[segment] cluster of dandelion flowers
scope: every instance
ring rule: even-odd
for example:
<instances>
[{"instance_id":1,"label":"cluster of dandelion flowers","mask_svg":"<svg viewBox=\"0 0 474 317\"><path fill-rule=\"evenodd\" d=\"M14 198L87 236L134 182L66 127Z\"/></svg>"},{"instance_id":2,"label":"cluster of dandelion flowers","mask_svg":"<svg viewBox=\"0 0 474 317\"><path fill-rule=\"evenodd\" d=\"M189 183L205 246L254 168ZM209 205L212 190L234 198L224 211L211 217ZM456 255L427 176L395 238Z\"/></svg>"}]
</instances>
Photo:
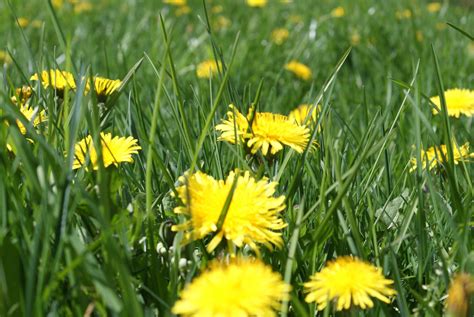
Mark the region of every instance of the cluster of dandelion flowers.
<instances>
[{"instance_id":1,"label":"cluster of dandelion flowers","mask_svg":"<svg viewBox=\"0 0 474 317\"><path fill-rule=\"evenodd\" d=\"M222 67L220 62L216 62L215 60L206 60L197 65L196 72L197 77L200 78L208 79L217 75L219 71Z\"/></svg>"},{"instance_id":2,"label":"cluster of dandelion flowers","mask_svg":"<svg viewBox=\"0 0 474 317\"><path fill-rule=\"evenodd\" d=\"M443 155L446 160L448 159L448 151L447 146L443 144L444 145L431 147L426 150L426 151L422 149L420 155L422 163L422 169L426 169L431 170L437 168L443 164ZM470 158L474 158L474 153L471 153L469 149L469 143L465 143L465 144L459 147L454 141L452 144L453 154L453 158L454 164L458 165L460 161L461 162L469 162ZM410 161L412 166L410 170L412 172L416 170L417 163L417 159L413 157Z\"/></svg>"},{"instance_id":3,"label":"cluster of dandelion flowers","mask_svg":"<svg viewBox=\"0 0 474 317\"><path fill-rule=\"evenodd\" d=\"M226 316L230 317L257 316L276 316L275 311L279 309L282 300L288 300L291 286L283 282L281 276L259 260L237 258L228 264L213 262L208 270L204 272L185 287L181 294L180 298L173 307L172 312L184 316Z\"/></svg>"},{"instance_id":4,"label":"cluster of dandelion flowers","mask_svg":"<svg viewBox=\"0 0 474 317\"><path fill-rule=\"evenodd\" d=\"M390 303L390 297L396 294L391 285L393 281L385 278L380 269L370 264L353 257L345 256L328 263L321 271L314 274L304 286L307 293L306 302L316 302L318 310L324 310L329 302L334 301L335 307L337 311L348 309L353 305L364 309L373 307L374 304L371 297L376 298L386 303Z\"/></svg>"},{"instance_id":5,"label":"cluster of dandelion flowers","mask_svg":"<svg viewBox=\"0 0 474 317\"><path fill-rule=\"evenodd\" d=\"M461 114L468 116L474 116L474 91L466 89L457 89L450 89L444 92L444 93L448 115L454 117L459 118ZM435 104L440 111L441 109L441 101L440 96L435 96L430 98L431 102ZM433 109L433 114L437 114L440 112L436 109Z\"/></svg>"},{"instance_id":6,"label":"cluster of dandelion flowers","mask_svg":"<svg viewBox=\"0 0 474 317\"><path fill-rule=\"evenodd\" d=\"M72 89L76 89L76 84L73 75L69 72L57 70L51 70L47 71L43 71L40 75L34 74L29 80L36 81L41 81L43 87L46 88L51 87L56 90L63 91L67 88Z\"/></svg>"},{"instance_id":7,"label":"cluster of dandelion flowers","mask_svg":"<svg viewBox=\"0 0 474 317\"><path fill-rule=\"evenodd\" d=\"M47 121L47 116L45 110L41 110L37 107L31 107L29 104L29 100L32 94L32 89L28 86L24 86L15 90L15 95L11 99L12 103L16 105L19 109L23 116L35 127L39 126L43 122ZM26 134L27 130L21 121L17 119L16 123L21 133L24 135Z\"/></svg>"},{"instance_id":8,"label":"cluster of dandelion flowers","mask_svg":"<svg viewBox=\"0 0 474 317\"><path fill-rule=\"evenodd\" d=\"M207 246L207 251L212 252L224 238L231 249L235 246L240 247L247 245L256 252L259 252L257 244L261 244L272 250L273 246L281 247L283 242L280 230L287 226L279 216L285 207L284 196L274 197L277 182L268 182L268 179L255 180L248 171L241 174L237 170L229 173L225 180L217 180L207 174L199 172L181 177L180 181L183 185L177 188L178 195L183 204L174 209L175 214L184 214L190 218L183 223L173 226L172 231L185 231L184 243L194 240L201 239L212 233L215 234ZM223 223L218 227L220 217L231 189L236 181L234 192Z\"/></svg>"},{"instance_id":9,"label":"cluster of dandelion flowers","mask_svg":"<svg viewBox=\"0 0 474 317\"><path fill-rule=\"evenodd\" d=\"M117 166L121 163L126 162L133 162L132 154L137 154L141 148L138 144L138 141L132 137L112 137L112 133L100 133L101 148L104 168L112 165ZM98 154L91 135L90 135L80 141L75 146L75 158L73 164L73 169L77 169L85 165L90 162L94 170L98 170L99 168Z\"/></svg>"},{"instance_id":10,"label":"cluster of dandelion flowers","mask_svg":"<svg viewBox=\"0 0 474 317\"><path fill-rule=\"evenodd\" d=\"M309 141L309 129L304 125L299 125L293 120L284 115L265 112L256 112L253 116L253 110L250 111L246 118L236 108L231 105L231 109L227 115L227 120L223 120L222 123L216 126L216 130L223 132L219 139L233 143L239 138L246 142L245 144L250 150L253 155L260 149L263 155L274 154L282 150L284 145L294 149L297 153L302 153L306 147ZM249 127L249 121L253 122L250 131Z\"/></svg>"},{"instance_id":11,"label":"cluster of dandelion flowers","mask_svg":"<svg viewBox=\"0 0 474 317\"><path fill-rule=\"evenodd\" d=\"M312 78L312 72L310 68L304 64L299 62L295 60L291 61L285 65L285 69L290 72L294 74L297 77L303 80L308 81Z\"/></svg>"},{"instance_id":12,"label":"cluster of dandelion flowers","mask_svg":"<svg viewBox=\"0 0 474 317\"><path fill-rule=\"evenodd\" d=\"M465 273L461 273L456 276L452 281L450 286L448 290L448 296L446 302L446 309L448 316L459 317L467 317L470 310L470 306L471 297L474 295L474 278L469 274Z\"/></svg>"}]
</instances>

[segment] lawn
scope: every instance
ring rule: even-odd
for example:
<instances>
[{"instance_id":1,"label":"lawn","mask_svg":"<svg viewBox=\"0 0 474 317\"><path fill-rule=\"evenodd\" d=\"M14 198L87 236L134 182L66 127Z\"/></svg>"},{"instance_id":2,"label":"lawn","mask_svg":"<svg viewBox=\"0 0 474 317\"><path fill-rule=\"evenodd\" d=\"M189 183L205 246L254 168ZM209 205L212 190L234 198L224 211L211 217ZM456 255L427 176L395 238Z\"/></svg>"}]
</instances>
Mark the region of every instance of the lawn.
<instances>
[{"instance_id":1,"label":"lawn","mask_svg":"<svg viewBox=\"0 0 474 317\"><path fill-rule=\"evenodd\" d=\"M474 6L470 1L372 0L1 0L0 5L0 283L0 316L441 316L468 317L474 315L474 176Z\"/></svg>"}]
</instances>

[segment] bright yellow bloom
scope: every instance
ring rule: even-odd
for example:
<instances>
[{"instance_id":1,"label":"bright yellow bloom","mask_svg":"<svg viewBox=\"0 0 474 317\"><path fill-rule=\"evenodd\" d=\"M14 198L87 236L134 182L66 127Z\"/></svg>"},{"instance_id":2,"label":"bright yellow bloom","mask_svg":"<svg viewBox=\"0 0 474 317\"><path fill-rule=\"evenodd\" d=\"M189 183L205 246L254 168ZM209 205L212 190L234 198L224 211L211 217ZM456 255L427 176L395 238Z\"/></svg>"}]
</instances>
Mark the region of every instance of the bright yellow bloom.
<instances>
[{"instance_id":1,"label":"bright yellow bloom","mask_svg":"<svg viewBox=\"0 0 474 317\"><path fill-rule=\"evenodd\" d=\"M465 273L461 273L455 277L452 281L448 291L448 297L446 303L446 309L448 313L448 316L457 317L468 317L470 299L474 294L474 278L469 274Z\"/></svg>"},{"instance_id":2,"label":"bright yellow bloom","mask_svg":"<svg viewBox=\"0 0 474 317\"><path fill-rule=\"evenodd\" d=\"M61 8L64 4L64 0L53 0L51 1L53 6L56 8Z\"/></svg>"},{"instance_id":3,"label":"bright yellow bloom","mask_svg":"<svg viewBox=\"0 0 474 317\"><path fill-rule=\"evenodd\" d=\"M299 153L302 153L306 147L309 141L309 130L306 126L297 124L286 116L280 114L268 113L256 113L255 117L252 124L252 135L246 145L251 149L251 153L256 153L260 148L263 155L267 155L269 149L271 154L275 154L279 151L283 149L283 145L287 145Z\"/></svg>"},{"instance_id":4,"label":"bright yellow bloom","mask_svg":"<svg viewBox=\"0 0 474 317\"><path fill-rule=\"evenodd\" d=\"M301 63L297 61L293 60L294 61L291 61L285 65L285 69L291 72L299 78L306 81L310 80L312 76L312 72L310 68L304 64Z\"/></svg>"},{"instance_id":5,"label":"bright yellow bloom","mask_svg":"<svg viewBox=\"0 0 474 317\"><path fill-rule=\"evenodd\" d=\"M283 145L289 146L299 153L303 152L309 141L309 129L303 125L299 125L293 120L284 115L264 112L257 112L254 117L252 108L246 118L241 113L231 104L231 109L227 114L227 120L223 120L222 123L216 126L216 130L223 132L219 139L235 144L236 140L236 136L243 141L247 141L246 145L254 155L260 149L263 155L267 155L268 153L275 154L283 149ZM249 131L249 121L253 121L251 131Z\"/></svg>"},{"instance_id":6,"label":"bright yellow bloom","mask_svg":"<svg viewBox=\"0 0 474 317\"><path fill-rule=\"evenodd\" d=\"M41 82L44 88L52 87L53 88L60 91L65 90L67 86L71 89L76 89L76 84L73 75L69 72L57 70L51 70L47 71L43 71L41 74ZM38 74L34 74L29 80L36 81L40 80Z\"/></svg>"},{"instance_id":7,"label":"bright yellow bloom","mask_svg":"<svg viewBox=\"0 0 474 317\"><path fill-rule=\"evenodd\" d=\"M141 148L138 144L138 141L132 137L114 137L109 133L100 133L102 155L104 167L112 165L118 166L121 162L133 162L132 154L137 154ZM75 159L73 165L73 169L77 169L85 165L90 161L94 170L98 170L99 166L96 149L93 142L92 136L90 135L80 141L75 146Z\"/></svg>"},{"instance_id":8,"label":"bright yellow bloom","mask_svg":"<svg viewBox=\"0 0 474 317\"><path fill-rule=\"evenodd\" d=\"M328 302L334 301L337 311L345 309L349 309L351 305L358 306L364 309L373 307L372 297L376 298L386 303L390 303L390 297L397 293L390 286L394 281L385 278L382 273L381 269L370 264L353 257L348 256L344 256L330 262L319 272L315 273L308 282L304 284L307 293L306 302L316 302L318 310L324 310Z\"/></svg>"},{"instance_id":9,"label":"bright yellow bloom","mask_svg":"<svg viewBox=\"0 0 474 317\"><path fill-rule=\"evenodd\" d=\"M26 28L30 23L29 19L28 19L24 17L19 17L17 21L19 26L22 28Z\"/></svg>"},{"instance_id":10,"label":"bright yellow bloom","mask_svg":"<svg viewBox=\"0 0 474 317\"><path fill-rule=\"evenodd\" d=\"M4 64L8 65L12 63L12 60L8 52L1 50L0 51L0 65L3 64Z\"/></svg>"},{"instance_id":11,"label":"bright yellow bloom","mask_svg":"<svg viewBox=\"0 0 474 317\"><path fill-rule=\"evenodd\" d=\"M404 19L408 19L412 17L412 13L411 10L407 9L400 11L396 11L395 15L397 19L401 20Z\"/></svg>"},{"instance_id":12,"label":"bright yellow bloom","mask_svg":"<svg viewBox=\"0 0 474 317\"><path fill-rule=\"evenodd\" d=\"M474 115L474 91L466 89L457 89L450 89L444 92L446 103L448 115L454 117L459 118L461 114L468 116ZM429 99L441 110L441 103L439 95ZM433 108L433 114L438 114L437 110Z\"/></svg>"},{"instance_id":13,"label":"bright yellow bloom","mask_svg":"<svg viewBox=\"0 0 474 317\"><path fill-rule=\"evenodd\" d=\"M182 224L172 226L172 231L185 231L185 243L194 240L201 239L212 233L215 234L207 246L207 251L212 252L224 238L230 246L242 247L247 245L256 252L259 252L257 244L262 244L271 250L273 245L281 247L283 242L280 230L287 226L279 216L284 207L285 196L274 197L277 182L270 182L265 178L261 180L255 180L248 171L240 175L238 170L229 173L226 180L217 180L210 176L201 172L197 172L192 175L186 175L180 178L181 186L177 188L177 193L184 205L174 208L174 213L187 215L191 218ZM236 186L224 222L218 227L220 216L236 177Z\"/></svg>"},{"instance_id":14,"label":"bright yellow bloom","mask_svg":"<svg viewBox=\"0 0 474 317\"><path fill-rule=\"evenodd\" d=\"M199 78L206 78L208 79L215 76L219 71L220 68L221 70L221 63L214 60L206 60L197 65L196 74Z\"/></svg>"},{"instance_id":15,"label":"bright yellow bloom","mask_svg":"<svg viewBox=\"0 0 474 317\"><path fill-rule=\"evenodd\" d=\"M266 0L247 0L247 5L251 7L261 7L259 8L266 6L268 1Z\"/></svg>"},{"instance_id":16,"label":"bright yellow bloom","mask_svg":"<svg viewBox=\"0 0 474 317\"><path fill-rule=\"evenodd\" d=\"M177 17L188 14L191 12L191 8L189 6L185 5L184 6L180 6L176 11L175 13Z\"/></svg>"},{"instance_id":17,"label":"bright yellow bloom","mask_svg":"<svg viewBox=\"0 0 474 317\"><path fill-rule=\"evenodd\" d=\"M78 2L78 3L74 5L74 11L77 15L78 14L85 12L91 11L93 8L93 4L87 1L81 1L83 2Z\"/></svg>"},{"instance_id":18,"label":"bright yellow bloom","mask_svg":"<svg viewBox=\"0 0 474 317\"><path fill-rule=\"evenodd\" d=\"M240 142L244 142L249 136L248 129L249 125L248 120L245 116L240 113L232 103L229 107L230 109L227 113L227 120L222 120L222 123L217 125L215 129L222 132L218 139L220 141L226 141L235 145L236 141L236 135L240 140ZM234 120L234 113L235 111L236 120Z\"/></svg>"},{"instance_id":19,"label":"bright yellow bloom","mask_svg":"<svg viewBox=\"0 0 474 317\"><path fill-rule=\"evenodd\" d=\"M95 91L101 100L102 101L106 99L106 97L111 95L117 91L122 84L123 83L119 80L114 80L101 77L94 77L93 82L94 80L94 85Z\"/></svg>"},{"instance_id":20,"label":"bright yellow bloom","mask_svg":"<svg viewBox=\"0 0 474 317\"><path fill-rule=\"evenodd\" d=\"M289 36L289 31L285 28L276 28L278 29L274 29L271 34L271 41L277 45L281 45L286 41Z\"/></svg>"},{"instance_id":21,"label":"bright yellow bloom","mask_svg":"<svg viewBox=\"0 0 474 317\"><path fill-rule=\"evenodd\" d=\"M422 169L426 169L431 170L443 164L443 157L441 153L443 153L444 157L448 160L448 154L446 145L442 145L438 147L431 147L426 150L427 151L421 150ZM474 153L470 153L469 148L469 143L466 143L459 148L455 142L452 143L454 164L458 164L463 161L468 162L470 158L474 158ZM417 166L417 162L416 158L411 158L410 162L412 166L410 170L411 172L415 171Z\"/></svg>"},{"instance_id":22,"label":"bright yellow bloom","mask_svg":"<svg viewBox=\"0 0 474 317\"><path fill-rule=\"evenodd\" d=\"M437 2L432 2L427 5L427 10L432 13L436 13L436 12L440 11L441 7L441 3Z\"/></svg>"},{"instance_id":23,"label":"bright yellow bloom","mask_svg":"<svg viewBox=\"0 0 474 317\"><path fill-rule=\"evenodd\" d=\"M320 106L314 107L310 104L301 104L295 109L291 111L289 115L289 119L293 120L299 125L308 125L316 123L318 114L320 110ZM311 110L312 110L310 118L309 115Z\"/></svg>"},{"instance_id":24,"label":"bright yellow bloom","mask_svg":"<svg viewBox=\"0 0 474 317\"><path fill-rule=\"evenodd\" d=\"M235 317L264 316L268 317L277 316L275 310L279 310L282 300L288 300L291 286L284 283L280 275L259 260L237 259L228 264L214 262L209 270L204 272L185 287L181 294L181 298L174 305L172 312L183 316L208 317Z\"/></svg>"},{"instance_id":25,"label":"bright yellow bloom","mask_svg":"<svg viewBox=\"0 0 474 317\"><path fill-rule=\"evenodd\" d=\"M187 0L163 0L163 3L172 5L177 6L183 6L187 5Z\"/></svg>"},{"instance_id":26,"label":"bright yellow bloom","mask_svg":"<svg viewBox=\"0 0 474 317\"><path fill-rule=\"evenodd\" d=\"M331 16L337 18L343 17L345 14L345 9L341 6L339 6L337 7L331 11Z\"/></svg>"}]
</instances>

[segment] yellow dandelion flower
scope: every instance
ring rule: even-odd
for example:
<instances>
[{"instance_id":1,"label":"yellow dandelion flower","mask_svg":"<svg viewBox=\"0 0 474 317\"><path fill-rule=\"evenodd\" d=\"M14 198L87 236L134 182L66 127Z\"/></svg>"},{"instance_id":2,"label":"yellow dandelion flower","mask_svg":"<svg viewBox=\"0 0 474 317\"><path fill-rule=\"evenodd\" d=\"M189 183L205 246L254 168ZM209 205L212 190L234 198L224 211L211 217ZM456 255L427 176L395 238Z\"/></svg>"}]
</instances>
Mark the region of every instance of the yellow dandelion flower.
<instances>
[{"instance_id":1,"label":"yellow dandelion flower","mask_svg":"<svg viewBox=\"0 0 474 317\"><path fill-rule=\"evenodd\" d=\"M176 11L175 13L177 17L182 16L188 14L191 12L191 7L190 7L186 5L182 6L180 6Z\"/></svg>"},{"instance_id":2,"label":"yellow dandelion flower","mask_svg":"<svg viewBox=\"0 0 474 317\"><path fill-rule=\"evenodd\" d=\"M299 78L306 81L310 80L312 76L312 72L310 68L304 64L301 63L295 60L291 61L285 65L285 69L291 72Z\"/></svg>"},{"instance_id":3,"label":"yellow dandelion flower","mask_svg":"<svg viewBox=\"0 0 474 317\"><path fill-rule=\"evenodd\" d=\"M222 5L215 5L211 8L211 12L214 14L217 14L222 13L224 9Z\"/></svg>"},{"instance_id":4,"label":"yellow dandelion flower","mask_svg":"<svg viewBox=\"0 0 474 317\"><path fill-rule=\"evenodd\" d=\"M94 87L95 91L98 96L100 101L105 101L107 97L111 95L117 91L122 84L122 81L118 80L114 80L101 77L94 77L93 82L94 80Z\"/></svg>"},{"instance_id":5,"label":"yellow dandelion flower","mask_svg":"<svg viewBox=\"0 0 474 317\"><path fill-rule=\"evenodd\" d=\"M214 317L223 316L234 317L239 316L243 317L250 316L277 316L276 312L280 307L281 301L288 300L291 287L282 280L281 276L259 260L238 259L227 264L214 262L208 270L204 272L185 287L181 294L181 298L174 305L171 312L185 316L203 316Z\"/></svg>"},{"instance_id":6,"label":"yellow dandelion flower","mask_svg":"<svg viewBox=\"0 0 474 317\"><path fill-rule=\"evenodd\" d=\"M289 31L285 28L276 28L278 29L274 29L271 34L271 41L277 45L281 45L288 39L289 35Z\"/></svg>"},{"instance_id":7,"label":"yellow dandelion flower","mask_svg":"<svg viewBox=\"0 0 474 317\"><path fill-rule=\"evenodd\" d=\"M104 167L112 165L118 166L121 162L133 162L132 154L137 154L141 148L138 144L138 141L132 137L112 137L112 133L100 133L102 155ZM98 170L99 167L96 149L93 142L92 136L90 135L80 141L75 146L75 159L73 165L73 169L77 169L87 164L88 160L91 162L94 170Z\"/></svg>"},{"instance_id":8,"label":"yellow dandelion flower","mask_svg":"<svg viewBox=\"0 0 474 317\"><path fill-rule=\"evenodd\" d=\"M339 6L337 7L330 12L332 13L330 13L332 17L337 18L343 17L345 14L345 9L341 6Z\"/></svg>"},{"instance_id":9,"label":"yellow dandelion flower","mask_svg":"<svg viewBox=\"0 0 474 317\"><path fill-rule=\"evenodd\" d=\"M19 26L22 28L26 28L30 23L29 19L28 19L24 17L19 17L17 21Z\"/></svg>"},{"instance_id":10,"label":"yellow dandelion flower","mask_svg":"<svg viewBox=\"0 0 474 317\"><path fill-rule=\"evenodd\" d=\"M229 19L224 16L219 16L214 20L213 24L213 28L219 31L220 30L224 30L228 28L232 23L230 19Z\"/></svg>"},{"instance_id":11,"label":"yellow dandelion flower","mask_svg":"<svg viewBox=\"0 0 474 317\"><path fill-rule=\"evenodd\" d=\"M220 68L221 70L221 63L214 60L207 60L205 61L204 61L199 64L198 65L196 69L196 74L198 78L206 78L208 79L218 74L219 70Z\"/></svg>"},{"instance_id":12,"label":"yellow dandelion flower","mask_svg":"<svg viewBox=\"0 0 474 317\"><path fill-rule=\"evenodd\" d=\"M390 303L390 297L397 293L391 288L392 280L386 279L382 273L381 269L370 264L353 257L344 256L330 262L319 272L315 273L308 282L304 284L307 293L306 302L316 302L318 310L324 310L328 302L333 301L338 312L344 309L349 309L351 305L358 306L364 309L373 307L372 297L376 298L386 303Z\"/></svg>"},{"instance_id":13,"label":"yellow dandelion flower","mask_svg":"<svg viewBox=\"0 0 474 317\"><path fill-rule=\"evenodd\" d=\"M163 0L163 3L176 6L186 6L187 4L187 0Z\"/></svg>"},{"instance_id":14,"label":"yellow dandelion flower","mask_svg":"<svg viewBox=\"0 0 474 317\"><path fill-rule=\"evenodd\" d=\"M230 105L231 110L227 114L227 119L222 121L222 123L216 126L216 130L221 131L221 135L218 140L226 141L235 144L236 138L240 138L251 151L254 155L260 149L263 155L267 155L268 153L275 154L283 149L283 145L289 146L299 153L303 152L309 141L309 129L303 125L299 125L292 119L284 115L265 112L258 112L253 116L252 108L246 118L232 105ZM251 131L249 131L249 121L252 121Z\"/></svg>"},{"instance_id":15,"label":"yellow dandelion flower","mask_svg":"<svg viewBox=\"0 0 474 317\"><path fill-rule=\"evenodd\" d=\"M217 131L221 131L221 134L218 139L220 141L226 141L233 144L237 143L236 136L240 139L240 142L244 142L247 137L249 136L248 131L249 126L248 119L237 110L235 106L231 104L229 107L230 109L227 113L227 119L222 121L222 123L217 125L215 128ZM233 116L235 112L235 117Z\"/></svg>"},{"instance_id":16,"label":"yellow dandelion flower","mask_svg":"<svg viewBox=\"0 0 474 317\"><path fill-rule=\"evenodd\" d=\"M207 246L208 251L212 252L224 238L232 246L242 247L246 244L256 252L259 252L257 244L262 244L271 250L273 246L281 247L283 242L280 230L287 226L279 216L284 207L285 196L273 197L277 186L277 182L270 182L265 178L261 180L255 180L248 171L240 175L238 170L229 173L226 180L217 180L212 177L201 172L197 172L190 176L186 175L179 179L183 185L177 188L177 193L184 206L179 206L174 209L175 214L185 214L191 218L185 223L173 226L172 231L185 231L185 243L194 240L201 239L212 233L216 233ZM236 186L224 221L219 229L218 225L219 219L227 198L232 188L234 181L236 181Z\"/></svg>"},{"instance_id":17,"label":"yellow dandelion flower","mask_svg":"<svg viewBox=\"0 0 474 317\"><path fill-rule=\"evenodd\" d=\"M82 1L84 2L78 2L78 3L74 5L74 11L76 14L80 14L80 13L92 11L93 7L92 3L91 3L87 1Z\"/></svg>"},{"instance_id":18,"label":"yellow dandelion flower","mask_svg":"<svg viewBox=\"0 0 474 317\"><path fill-rule=\"evenodd\" d=\"M64 4L64 0L53 0L51 1L53 6L56 8L61 8Z\"/></svg>"},{"instance_id":19,"label":"yellow dandelion flower","mask_svg":"<svg viewBox=\"0 0 474 317\"><path fill-rule=\"evenodd\" d=\"M4 64L8 65L12 63L13 62L11 57L10 56L8 52L1 50L0 51L0 64Z\"/></svg>"},{"instance_id":20,"label":"yellow dandelion flower","mask_svg":"<svg viewBox=\"0 0 474 317\"><path fill-rule=\"evenodd\" d=\"M43 110L39 111L39 109L30 107L27 105L23 106L20 106L20 110L24 117L35 127L48 120L45 111ZM17 125L19 129L22 134L26 134L27 130L25 126L22 124L20 120L17 120Z\"/></svg>"},{"instance_id":21,"label":"yellow dandelion flower","mask_svg":"<svg viewBox=\"0 0 474 317\"><path fill-rule=\"evenodd\" d=\"M461 273L455 277L452 281L448 291L448 297L446 303L446 309L449 315L447 316L460 317L468 317L468 313L470 310L470 300L474 293L474 278L469 274L465 273Z\"/></svg>"},{"instance_id":22,"label":"yellow dandelion flower","mask_svg":"<svg viewBox=\"0 0 474 317\"><path fill-rule=\"evenodd\" d=\"M46 88L51 87L59 91L63 91L68 87L73 90L76 89L76 84L73 75L69 72L57 70L51 70L47 71L43 71L39 77L38 74L34 74L29 80L36 81L41 80L43 87Z\"/></svg>"},{"instance_id":23,"label":"yellow dandelion flower","mask_svg":"<svg viewBox=\"0 0 474 317\"><path fill-rule=\"evenodd\" d=\"M248 6L253 7L257 7L261 8L266 6L268 1L266 0L247 0L246 2Z\"/></svg>"},{"instance_id":24,"label":"yellow dandelion flower","mask_svg":"<svg viewBox=\"0 0 474 317\"><path fill-rule=\"evenodd\" d=\"M305 121L307 126L308 125L316 123L318 114L320 110L320 106L314 107L310 104L301 104L295 109L291 111L288 118L294 121L299 125L305 125ZM311 115L310 117L309 115L311 110L312 110Z\"/></svg>"},{"instance_id":25,"label":"yellow dandelion flower","mask_svg":"<svg viewBox=\"0 0 474 317\"><path fill-rule=\"evenodd\" d=\"M252 123L252 134L247 143L248 146L253 154L257 152L260 149L263 155L267 155L269 150L272 155L283 149L283 145L287 145L299 153L302 153L306 147L309 141L309 129L303 125L299 125L285 115L270 113L256 113Z\"/></svg>"},{"instance_id":26,"label":"yellow dandelion flower","mask_svg":"<svg viewBox=\"0 0 474 317\"><path fill-rule=\"evenodd\" d=\"M352 46L356 46L360 44L361 38L360 34L358 33L360 32L354 31L351 35L350 39L351 43Z\"/></svg>"},{"instance_id":27,"label":"yellow dandelion flower","mask_svg":"<svg viewBox=\"0 0 474 317\"><path fill-rule=\"evenodd\" d=\"M411 10L407 9L403 9L405 10L400 10L395 12L395 14L396 18L400 20L412 18L412 14Z\"/></svg>"},{"instance_id":28,"label":"yellow dandelion flower","mask_svg":"<svg viewBox=\"0 0 474 317\"><path fill-rule=\"evenodd\" d=\"M443 164L443 156L448 160L448 154L446 145L443 145L435 147L431 147L426 150L421 150L421 155L420 155L422 162L422 168L425 169L431 170ZM474 153L470 153L469 148L469 143L466 143L459 148L454 141L452 145L453 150L453 154L454 164L458 165L461 161L469 162L470 158L474 158ZM410 170L412 172L416 170L417 164L417 160L413 157L410 161L412 166Z\"/></svg>"},{"instance_id":29,"label":"yellow dandelion flower","mask_svg":"<svg viewBox=\"0 0 474 317\"><path fill-rule=\"evenodd\" d=\"M436 13L436 12L440 11L442 5L440 4L442 3L436 2L432 2L428 4L427 5L427 10L432 13Z\"/></svg>"},{"instance_id":30,"label":"yellow dandelion flower","mask_svg":"<svg viewBox=\"0 0 474 317\"><path fill-rule=\"evenodd\" d=\"M466 89L457 89L450 89L444 92L444 93L448 115L454 117L459 118L461 114L468 116L474 115L474 91ZM441 110L441 102L439 96L436 96L429 99ZM433 108L433 114L438 114L437 110Z\"/></svg>"}]
</instances>

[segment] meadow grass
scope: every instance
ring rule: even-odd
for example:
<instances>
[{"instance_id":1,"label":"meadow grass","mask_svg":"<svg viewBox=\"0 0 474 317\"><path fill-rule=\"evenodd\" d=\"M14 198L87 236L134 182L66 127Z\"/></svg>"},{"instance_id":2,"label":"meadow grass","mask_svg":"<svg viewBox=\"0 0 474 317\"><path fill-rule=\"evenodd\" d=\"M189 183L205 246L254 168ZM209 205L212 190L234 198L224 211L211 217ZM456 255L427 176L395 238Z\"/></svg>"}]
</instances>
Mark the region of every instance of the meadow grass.
<instances>
[{"instance_id":1,"label":"meadow grass","mask_svg":"<svg viewBox=\"0 0 474 317\"><path fill-rule=\"evenodd\" d=\"M182 245L183 234L171 231L171 226L183 220L172 211L179 203L175 197L178 178L186 172L200 170L221 180L235 167L278 182L277 193L285 196L283 248L261 249L261 258L292 285L291 298L280 307L282 316L348 315L353 316L443 316L448 285L456 272L474 272L473 233L473 167L469 162L453 163L453 149L448 146L446 162L441 170L422 170L420 151L434 145L473 142L472 117L448 118L444 100L440 115L433 115L429 98L453 87L474 89L474 15L471 6L455 1L444 1L439 12L427 12L425 1L391 0L324 1L296 0L289 4L271 0L265 8L250 8L241 0L188 1L191 12L177 16L178 8L153 0L104 0L92 2L91 11L75 12L72 3L56 6L47 1L5 1L0 2L0 48L12 58L2 61L0 100L0 187L0 316L172 316L171 310L182 289L214 259L225 255L224 246L209 254L201 240ZM248 155L241 146L221 142L214 128L224 117L231 102L244 112L253 104L258 110L286 114L301 103L319 104L322 108L310 137L318 145L299 154L286 148L269 161L261 155ZM373 309L337 313L331 310L319 312L304 300L303 284L329 260L342 255L353 255L381 267L398 293L391 304L376 303ZM142 149L133 162L106 168L73 170L75 143L90 133L97 142L101 131L137 138ZM31 84L34 91L32 103L47 111L49 120L35 129L11 102L15 88ZM56 68L73 72L78 88L74 91L66 89L63 96L28 79L35 73ZM95 94L84 94L89 74L124 80L119 92L102 105ZM223 64L218 75L208 80L196 77L196 65L209 58ZM301 81L283 68L292 58L304 63L314 72L310 81ZM288 28L290 37L280 46L270 41L270 34L275 28ZM330 12L339 5L345 8L345 16L333 17ZM410 173L411 157L418 157L419 165ZM18 128L16 119L26 126L26 138ZM254 254L246 248L240 252L249 256ZM15 152L7 151L7 143L13 146ZM29 20L23 27L20 18Z\"/></svg>"}]
</instances>

